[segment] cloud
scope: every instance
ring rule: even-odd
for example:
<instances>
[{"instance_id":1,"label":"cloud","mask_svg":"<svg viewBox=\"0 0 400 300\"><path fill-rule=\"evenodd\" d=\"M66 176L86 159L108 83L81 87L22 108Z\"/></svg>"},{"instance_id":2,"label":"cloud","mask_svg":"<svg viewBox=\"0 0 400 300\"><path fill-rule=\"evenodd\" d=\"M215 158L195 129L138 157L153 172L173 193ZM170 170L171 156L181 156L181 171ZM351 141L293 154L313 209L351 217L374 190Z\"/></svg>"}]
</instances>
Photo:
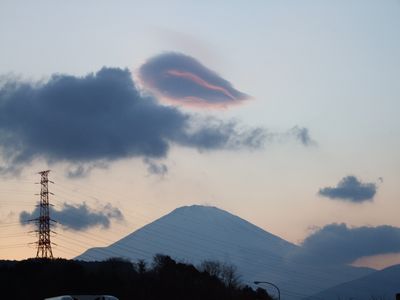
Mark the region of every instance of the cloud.
<instances>
[{"instance_id":1,"label":"cloud","mask_svg":"<svg viewBox=\"0 0 400 300\"><path fill-rule=\"evenodd\" d=\"M96 162L94 163L85 164L71 165L69 166L66 171L66 176L71 179L79 179L88 176L92 170L96 168L105 169L108 167L107 163L103 162Z\"/></svg>"},{"instance_id":2,"label":"cloud","mask_svg":"<svg viewBox=\"0 0 400 300\"><path fill-rule=\"evenodd\" d=\"M154 175L158 175L162 177L166 175L168 172L168 168L165 164L161 163L158 163L153 160L149 159L150 158L146 158L142 161L146 164L147 168L149 174Z\"/></svg>"},{"instance_id":3,"label":"cloud","mask_svg":"<svg viewBox=\"0 0 400 300\"><path fill-rule=\"evenodd\" d=\"M319 229L304 240L299 251L295 256L299 260L306 262L324 264L349 264L361 257L400 252L400 228L386 225L371 227L366 226L350 228L345 223L339 224L334 223L325 226Z\"/></svg>"},{"instance_id":4,"label":"cloud","mask_svg":"<svg viewBox=\"0 0 400 300\"><path fill-rule=\"evenodd\" d=\"M172 144L203 150L250 148L262 147L266 134L262 128L247 129L235 121L225 122L214 118L204 119L181 111L177 108L160 105L154 98L142 94L133 81L128 70L104 67L100 71L81 77L66 75L54 75L46 82L33 83L11 78L2 81L0 85L0 152L3 163L0 170L16 172L35 159L45 159L48 163L66 162L72 165L91 165L99 161L106 163L114 160L133 157L162 158L166 157ZM83 166L71 172L70 176L80 176L86 172Z\"/></svg>"},{"instance_id":5,"label":"cloud","mask_svg":"<svg viewBox=\"0 0 400 300\"><path fill-rule=\"evenodd\" d=\"M326 187L319 190L318 194L332 199L336 199L348 201L355 203L361 203L367 201L371 201L375 195L377 190L377 185L374 183L363 183L358 180L355 176L346 176L338 183L336 187Z\"/></svg>"},{"instance_id":6,"label":"cloud","mask_svg":"<svg viewBox=\"0 0 400 300\"><path fill-rule=\"evenodd\" d=\"M65 229L71 229L76 231L85 230L94 227L99 226L104 229L110 228L110 223L112 219L120 221L124 219L122 212L117 208L114 207L109 203L99 209L95 210L91 208L84 202L83 204L73 204L63 203L61 210L57 210L50 206L50 212L51 218L57 221L56 225L60 225ZM21 225L28 225L26 221L37 218L40 215L39 206L31 213L24 211L20 213L20 221Z\"/></svg>"},{"instance_id":7,"label":"cloud","mask_svg":"<svg viewBox=\"0 0 400 300\"><path fill-rule=\"evenodd\" d=\"M140 67L139 72L139 76L143 84L149 89L168 99L183 105L188 105L204 107L226 107L230 105L241 103L244 100L249 98L247 95L233 88L232 84L213 71L207 68L194 58L180 53L173 53L166 53L153 57Z\"/></svg>"},{"instance_id":8,"label":"cloud","mask_svg":"<svg viewBox=\"0 0 400 300\"><path fill-rule=\"evenodd\" d=\"M292 136L302 143L305 146L309 146L316 145L316 143L310 136L308 128L296 126L293 127L293 128L288 131L288 134Z\"/></svg>"},{"instance_id":9,"label":"cloud","mask_svg":"<svg viewBox=\"0 0 400 300\"><path fill-rule=\"evenodd\" d=\"M73 166L69 167L66 173L67 177L72 179L77 178L81 178L85 177L89 174L92 169L92 167L86 167L83 165L76 165L78 166Z\"/></svg>"}]
</instances>

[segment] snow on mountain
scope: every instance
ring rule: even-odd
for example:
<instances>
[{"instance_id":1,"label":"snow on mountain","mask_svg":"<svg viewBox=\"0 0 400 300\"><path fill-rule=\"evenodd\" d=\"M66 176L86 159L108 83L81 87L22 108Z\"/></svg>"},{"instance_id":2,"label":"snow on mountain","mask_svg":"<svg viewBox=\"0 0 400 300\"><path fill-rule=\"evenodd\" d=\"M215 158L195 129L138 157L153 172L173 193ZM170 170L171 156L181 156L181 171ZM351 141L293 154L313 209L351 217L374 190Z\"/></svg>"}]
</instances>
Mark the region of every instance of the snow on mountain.
<instances>
[{"instance_id":1,"label":"snow on mountain","mask_svg":"<svg viewBox=\"0 0 400 300\"><path fill-rule=\"evenodd\" d=\"M330 267L324 270L321 266L315 266L299 264L288 259L298 248L298 246L282 239L236 216L215 207L194 205L179 208L134 232L107 247L90 249L75 259L88 260L103 260L110 257L123 257L135 261L142 259L150 262L155 254L166 254L179 261L183 261L197 265L206 260L216 260L235 265L244 283L249 284L256 280L273 282L280 286L285 299L299 299L340 283L360 277L370 272L370 270L345 266Z\"/></svg>"},{"instance_id":2,"label":"snow on mountain","mask_svg":"<svg viewBox=\"0 0 400 300\"><path fill-rule=\"evenodd\" d=\"M328 289L306 299L308 300L321 299L327 300L348 299L356 300L373 299L381 299L394 300L397 293L400 293L400 265L395 265L382 270L374 272L371 274L366 276Z\"/></svg>"}]
</instances>

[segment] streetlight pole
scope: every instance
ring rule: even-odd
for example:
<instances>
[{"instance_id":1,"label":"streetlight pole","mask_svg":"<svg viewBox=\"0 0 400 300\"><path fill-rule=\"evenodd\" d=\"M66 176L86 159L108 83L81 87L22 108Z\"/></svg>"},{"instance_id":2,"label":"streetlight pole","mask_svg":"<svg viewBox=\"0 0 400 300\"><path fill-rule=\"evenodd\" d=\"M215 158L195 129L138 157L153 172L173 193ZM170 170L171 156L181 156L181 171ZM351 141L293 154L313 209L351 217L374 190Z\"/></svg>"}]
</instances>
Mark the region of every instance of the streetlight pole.
<instances>
[{"instance_id":1,"label":"streetlight pole","mask_svg":"<svg viewBox=\"0 0 400 300\"><path fill-rule=\"evenodd\" d=\"M255 284L257 285L261 283L268 284L274 287L278 292L278 300L280 300L280 290L278 286L270 282L264 281L254 281L254 285Z\"/></svg>"}]
</instances>

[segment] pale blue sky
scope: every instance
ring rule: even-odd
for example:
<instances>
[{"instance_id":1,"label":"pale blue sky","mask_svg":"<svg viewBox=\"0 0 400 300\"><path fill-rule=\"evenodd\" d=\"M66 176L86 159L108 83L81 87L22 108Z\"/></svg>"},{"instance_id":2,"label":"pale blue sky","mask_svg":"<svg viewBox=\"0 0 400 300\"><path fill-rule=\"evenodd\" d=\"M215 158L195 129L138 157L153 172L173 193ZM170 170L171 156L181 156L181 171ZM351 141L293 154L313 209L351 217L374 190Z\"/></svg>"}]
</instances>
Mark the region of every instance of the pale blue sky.
<instances>
[{"instance_id":1,"label":"pale blue sky","mask_svg":"<svg viewBox=\"0 0 400 300\"><path fill-rule=\"evenodd\" d=\"M238 118L247 126L262 126L274 131L283 132L296 125L307 127L318 145L306 148L291 142L267 144L264 150L231 152L203 153L175 147L165 162L171 171L164 180L149 177L139 159L116 163L106 170L98 170L79 183L94 182L118 186L125 196L144 199L136 202L134 206L146 210L146 201L157 203L156 208L146 212L151 220L179 205L195 203L208 203L231 211L270 231L294 242L301 241L307 233L307 227L345 221L348 225L387 224L398 226L400 167L400 105L398 101L400 93L400 1L395 1L194 1L4 1L0 3L1 74L14 74L26 79L44 79L55 73L82 75L99 70L103 66L128 67L134 74L145 60L164 51L178 51L193 56L228 80L238 89L253 97L243 105L220 111L205 111L221 118ZM376 182L383 176L374 202L358 205L338 202L316 196L319 188L336 185L341 178L352 173L367 182ZM24 178L28 178L44 164L39 162L24 173ZM53 167L59 182L65 180L62 167ZM120 206L134 207L127 201ZM135 181L135 190L130 189Z\"/></svg>"}]
</instances>

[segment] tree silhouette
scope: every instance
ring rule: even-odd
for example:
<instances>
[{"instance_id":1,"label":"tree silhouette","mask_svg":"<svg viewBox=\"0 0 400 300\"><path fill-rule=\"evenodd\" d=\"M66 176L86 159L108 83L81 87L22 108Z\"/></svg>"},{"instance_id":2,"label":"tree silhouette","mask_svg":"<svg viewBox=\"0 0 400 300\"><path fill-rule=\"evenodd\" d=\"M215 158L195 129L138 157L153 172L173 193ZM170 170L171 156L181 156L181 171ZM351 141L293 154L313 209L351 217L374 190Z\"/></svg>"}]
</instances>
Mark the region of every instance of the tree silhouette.
<instances>
[{"instance_id":1,"label":"tree silhouette","mask_svg":"<svg viewBox=\"0 0 400 300\"><path fill-rule=\"evenodd\" d=\"M113 258L100 262L89 262L59 259L50 260L46 259L30 259L22 261L0 261L0 276L2 299L17 300L24 299L41 300L59 295L100 295L105 294L114 295L121 300L151 300L170 299L179 300L183 299L204 300L268 300L272 299L265 291L260 289L254 290L247 286L240 286L235 267L219 263L215 271L197 268L190 264L180 263L165 255L156 255L149 268L144 261L132 262L119 258Z\"/></svg>"}]
</instances>

